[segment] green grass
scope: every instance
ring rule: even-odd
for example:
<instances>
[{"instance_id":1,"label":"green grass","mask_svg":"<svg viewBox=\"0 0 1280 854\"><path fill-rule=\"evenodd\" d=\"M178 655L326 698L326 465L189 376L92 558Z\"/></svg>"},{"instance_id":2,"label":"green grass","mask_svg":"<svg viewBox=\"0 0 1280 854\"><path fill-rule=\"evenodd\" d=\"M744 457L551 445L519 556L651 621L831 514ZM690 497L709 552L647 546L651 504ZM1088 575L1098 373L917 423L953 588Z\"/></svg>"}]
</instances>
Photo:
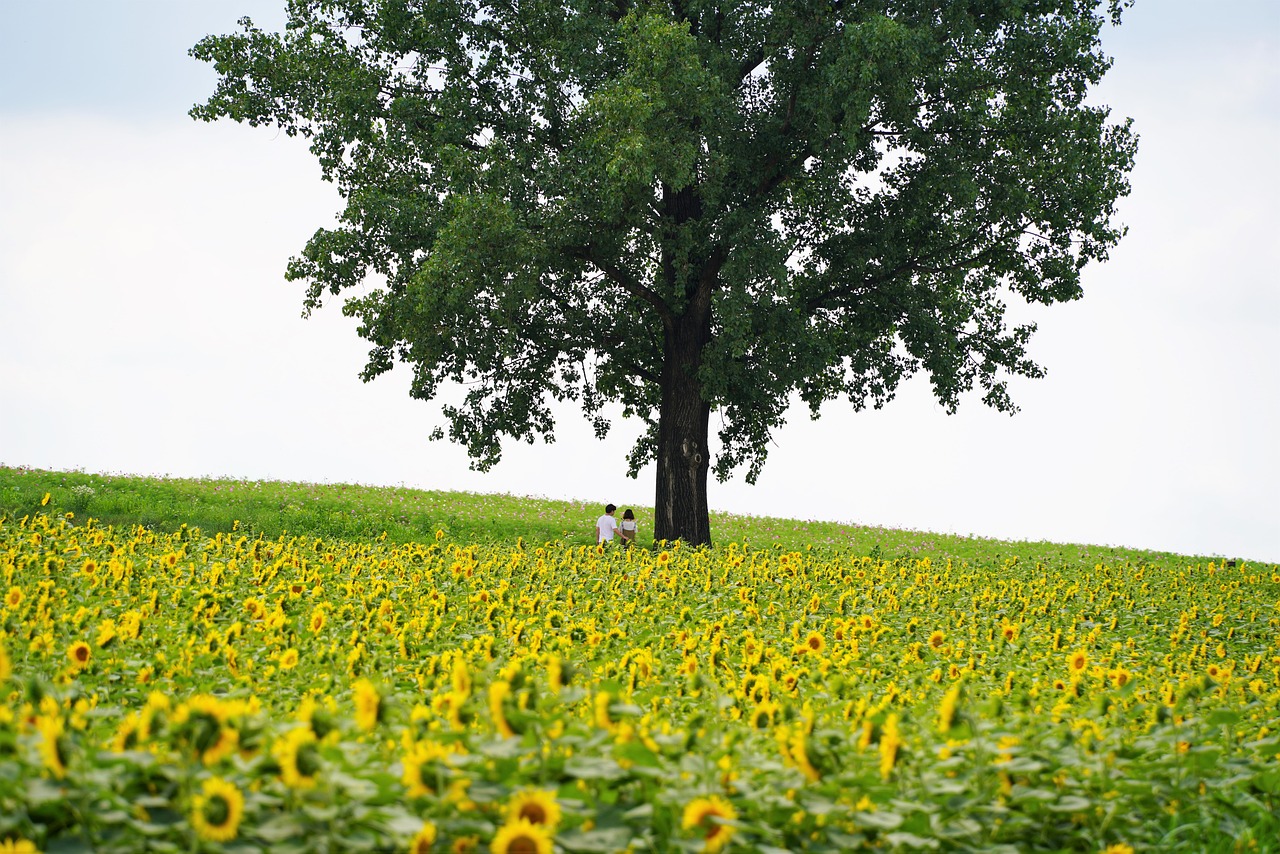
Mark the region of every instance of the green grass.
<instances>
[{"instance_id":1,"label":"green grass","mask_svg":"<svg viewBox=\"0 0 1280 854\"><path fill-rule=\"evenodd\" d=\"M596 503L494 494L418 490L413 488L218 479L179 479L0 466L0 518L18 519L41 511L73 514L78 522L91 517L103 525L142 525L157 531L172 532L185 526L211 533L236 530L273 537L296 535L348 540L384 537L394 543L433 540L439 530L453 542L561 542L572 545L592 543L595 520L603 509ZM1178 556L1167 553L1106 546L999 540L832 522L711 513L711 530L715 543L746 542L755 547L776 546L788 550L843 551L889 559L916 557L984 563L1015 560L1086 566L1113 561L1156 561ZM651 545L652 507L635 507L641 522L640 546ZM40 506L47 493L49 505Z\"/></svg>"}]
</instances>

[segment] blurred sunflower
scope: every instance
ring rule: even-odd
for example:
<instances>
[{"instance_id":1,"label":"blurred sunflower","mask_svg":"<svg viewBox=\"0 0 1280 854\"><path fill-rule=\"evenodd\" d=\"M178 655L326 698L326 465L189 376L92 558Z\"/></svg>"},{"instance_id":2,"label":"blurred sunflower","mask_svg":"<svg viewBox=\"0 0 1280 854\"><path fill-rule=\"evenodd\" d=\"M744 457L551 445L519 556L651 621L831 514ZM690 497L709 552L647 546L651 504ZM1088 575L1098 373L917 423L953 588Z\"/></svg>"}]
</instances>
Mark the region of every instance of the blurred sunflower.
<instances>
[{"instance_id":1,"label":"blurred sunflower","mask_svg":"<svg viewBox=\"0 0 1280 854\"><path fill-rule=\"evenodd\" d=\"M219 777L213 777L203 781L200 793L192 798L191 824L197 835L203 839L216 842L225 842L235 838L244 813L244 796L234 784Z\"/></svg>"},{"instance_id":2,"label":"blurred sunflower","mask_svg":"<svg viewBox=\"0 0 1280 854\"><path fill-rule=\"evenodd\" d=\"M382 699L378 690L368 679L360 678L353 687L353 696L356 712L356 724L365 731L372 731L379 721L382 711Z\"/></svg>"},{"instance_id":3,"label":"blurred sunflower","mask_svg":"<svg viewBox=\"0 0 1280 854\"><path fill-rule=\"evenodd\" d=\"M409 854L427 854L432 847L437 837L437 829L435 825L429 821L424 821L422 826L411 840L409 848Z\"/></svg>"},{"instance_id":4,"label":"blurred sunflower","mask_svg":"<svg viewBox=\"0 0 1280 854\"><path fill-rule=\"evenodd\" d=\"M39 734L38 751L45 769L56 779L62 779L66 776L68 752L63 721L57 714L42 714L37 718L36 727Z\"/></svg>"},{"instance_id":5,"label":"blurred sunflower","mask_svg":"<svg viewBox=\"0 0 1280 854\"><path fill-rule=\"evenodd\" d=\"M552 833L546 828L522 818L507 823L498 830L491 844L491 854L553 854Z\"/></svg>"},{"instance_id":6,"label":"blurred sunflower","mask_svg":"<svg viewBox=\"0 0 1280 854\"><path fill-rule=\"evenodd\" d=\"M736 821L737 813L731 804L719 796L714 796L693 798L683 809L682 826L684 830L697 830L703 833L703 852L717 852L727 844L734 832L734 827L726 822Z\"/></svg>"},{"instance_id":7,"label":"blurred sunflower","mask_svg":"<svg viewBox=\"0 0 1280 854\"><path fill-rule=\"evenodd\" d=\"M273 746L272 753L280 767L281 780L288 788L300 790L313 788L316 784L322 765L316 743L316 735L309 726L296 726L277 739Z\"/></svg>"},{"instance_id":8,"label":"blurred sunflower","mask_svg":"<svg viewBox=\"0 0 1280 854\"><path fill-rule=\"evenodd\" d=\"M523 819L533 824L541 826L553 833L560 821L562 813L553 790L533 789L526 789L515 792L508 805L508 822L514 822Z\"/></svg>"}]
</instances>

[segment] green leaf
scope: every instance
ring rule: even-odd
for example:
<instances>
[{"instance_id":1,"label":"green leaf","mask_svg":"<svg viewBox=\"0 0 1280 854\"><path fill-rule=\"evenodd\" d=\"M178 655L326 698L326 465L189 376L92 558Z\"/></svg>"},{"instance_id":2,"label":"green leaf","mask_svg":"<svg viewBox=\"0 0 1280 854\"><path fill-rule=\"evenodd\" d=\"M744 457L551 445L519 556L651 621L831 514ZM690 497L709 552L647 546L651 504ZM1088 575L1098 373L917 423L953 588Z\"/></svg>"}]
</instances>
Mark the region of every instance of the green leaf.
<instances>
[{"instance_id":1,"label":"green leaf","mask_svg":"<svg viewBox=\"0 0 1280 854\"><path fill-rule=\"evenodd\" d=\"M1073 813L1089 811L1093 806L1093 801L1082 796L1076 795L1065 795L1055 802L1048 805L1048 809L1055 812Z\"/></svg>"},{"instance_id":2,"label":"green leaf","mask_svg":"<svg viewBox=\"0 0 1280 854\"><path fill-rule=\"evenodd\" d=\"M901 832L886 833L885 839L893 846L900 846L915 849L928 849L933 850L939 848L939 842L934 839L924 838L911 833Z\"/></svg>"},{"instance_id":3,"label":"green leaf","mask_svg":"<svg viewBox=\"0 0 1280 854\"><path fill-rule=\"evenodd\" d=\"M901 826L904 820L903 816L895 812L884 810L880 810L873 812L855 812L852 819L859 825L880 830L893 830Z\"/></svg>"},{"instance_id":4,"label":"green leaf","mask_svg":"<svg viewBox=\"0 0 1280 854\"><path fill-rule=\"evenodd\" d=\"M627 775L627 771L620 766L615 760L607 757L596 757L576 755L566 761L564 770L566 774L577 779L590 780L596 779L611 780L621 779Z\"/></svg>"},{"instance_id":5,"label":"green leaf","mask_svg":"<svg viewBox=\"0 0 1280 854\"><path fill-rule=\"evenodd\" d=\"M568 851L577 852L615 852L625 850L630 842L632 834L629 828L620 827L616 828L598 828L585 832L575 830L557 834L556 841L558 845Z\"/></svg>"}]
</instances>

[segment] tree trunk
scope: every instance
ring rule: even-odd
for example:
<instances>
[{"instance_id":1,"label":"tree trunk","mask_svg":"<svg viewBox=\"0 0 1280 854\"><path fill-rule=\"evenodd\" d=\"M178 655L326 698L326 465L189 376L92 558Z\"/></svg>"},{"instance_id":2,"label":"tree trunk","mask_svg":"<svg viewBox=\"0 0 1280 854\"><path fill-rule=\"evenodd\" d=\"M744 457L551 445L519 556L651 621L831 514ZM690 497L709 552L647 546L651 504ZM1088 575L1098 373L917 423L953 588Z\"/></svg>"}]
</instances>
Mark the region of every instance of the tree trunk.
<instances>
[{"instance_id":1,"label":"tree trunk","mask_svg":"<svg viewBox=\"0 0 1280 854\"><path fill-rule=\"evenodd\" d=\"M691 545L710 544L707 480L709 469L708 438L710 406L704 401L696 376L703 348L710 338L710 305L697 300L666 329L658 433L654 536L660 540L682 540Z\"/></svg>"}]
</instances>

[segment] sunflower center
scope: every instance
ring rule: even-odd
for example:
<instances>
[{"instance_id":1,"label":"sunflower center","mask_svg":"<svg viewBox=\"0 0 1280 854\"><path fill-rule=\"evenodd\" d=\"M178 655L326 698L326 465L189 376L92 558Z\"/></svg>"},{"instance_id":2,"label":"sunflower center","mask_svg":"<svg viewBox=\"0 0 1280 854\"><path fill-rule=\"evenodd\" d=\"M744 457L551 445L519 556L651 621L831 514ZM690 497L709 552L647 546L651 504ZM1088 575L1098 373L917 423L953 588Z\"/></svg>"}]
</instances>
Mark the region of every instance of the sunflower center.
<instances>
[{"instance_id":1,"label":"sunflower center","mask_svg":"<svg viewBox=\"0 0 1280 854\"><path fill-rule=\"evenodd\" d=\"M296 766L299 774L306 777L314 777L321 768L319 755L314 745L307 743L298 749L296 760Z\"/></svg>"},{"instance_id":2,"label":"sunflower center","mask_svg":"<svg viewBox=\"0 0 1280 854\"><path fill-rule=\"evenodd\" d=\"M508 854L537 854L538 848L536 840L526 835L520 835L512 839L507 849Z\"/></svg>"},{"instance_id":3,"label":"sunflower center","mask_svg":"<svg viewBox=\"0 0 1280 854\"><path fill-rule=\"evenodd\" d=\"M546 824L547 820L547 815L545 809L539 804L531 802L523 804L519 812L519 817L525 819L534 824Z\"/></svg>"},{"instance_id":4,"label":"sunflower center","mask_svg":"<svg viewBox=\"0 0 1280 854\"><path fill-rule=\"evenodd\" d=\"M230 815L230 806L223 795L215 794L207 799L203 805L202 812L204 819L212 826L221 826L226 823Z\"/></svg>"}]
</instances>

